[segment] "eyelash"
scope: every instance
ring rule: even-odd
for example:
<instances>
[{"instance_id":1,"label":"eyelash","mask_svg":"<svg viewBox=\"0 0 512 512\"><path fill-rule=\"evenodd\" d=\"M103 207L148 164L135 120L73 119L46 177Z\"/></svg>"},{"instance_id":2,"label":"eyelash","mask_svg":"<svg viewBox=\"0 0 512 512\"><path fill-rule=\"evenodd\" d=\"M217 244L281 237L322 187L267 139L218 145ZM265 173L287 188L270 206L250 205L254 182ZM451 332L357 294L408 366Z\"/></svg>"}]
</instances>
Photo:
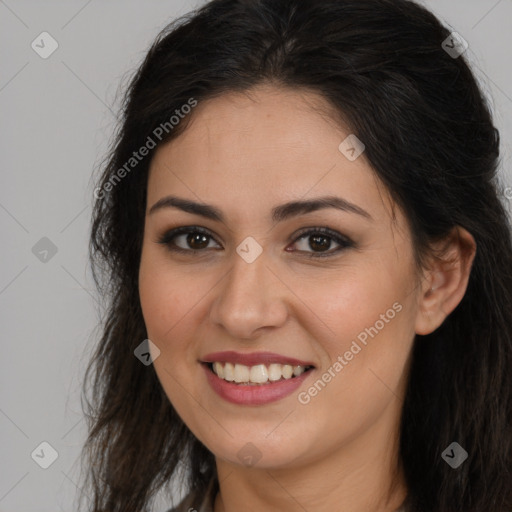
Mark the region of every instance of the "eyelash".
<instances>
[{"instance_id":1,"label":"eyelash","mask_svg":"<svg viewBox=\"0 0 512 512\"><path fill-rule=\"evenodd\" d=\"M323 235L333 240L341 246L336 249L326 252L309 252L308 258L322 258L335 256L344 249L350 248L355 246L354 242L348 238L337 233L327 228L319 227L317 228L307 228L299 233L293 241L295 243L300 240L318 234ZM182 227L171 230L165 233L157 241L158 243L166 246L170 251L185 254L194 254L203 252L207 249L185 249L178 247L172 243L173 239L182 234L199 233L211 238L218 243L208 230L197 226L190 226L186 227Z\"/></svg>"}]
</instances>

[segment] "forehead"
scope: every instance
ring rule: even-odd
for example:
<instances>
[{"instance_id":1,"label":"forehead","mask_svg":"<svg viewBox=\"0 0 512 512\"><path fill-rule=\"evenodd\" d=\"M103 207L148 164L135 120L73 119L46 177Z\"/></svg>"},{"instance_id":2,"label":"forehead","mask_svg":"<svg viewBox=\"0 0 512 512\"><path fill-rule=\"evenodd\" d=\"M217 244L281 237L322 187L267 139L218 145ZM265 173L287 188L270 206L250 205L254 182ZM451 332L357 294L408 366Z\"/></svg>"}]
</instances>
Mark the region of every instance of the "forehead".
<instances>
[{"instance_id":1,"label":"forehead","mask_svg":"<svg viewBox=\"0 0 512 512\"><path fill-rule=\"evenodd\" d=\"M351 202L362 205L372 216L381 217L384 212L390 213L391 203L385 188L380 182L363 154L352 162L339 149L340 143L350 135L350 130L334 120L334 112L323 98L310 91L282 89L261 85L246 93L230 93L199 103L195 108L185 131L178 137L158 148L151 163L148 187L148 202L157 200L166 193L180 192L188 197L233 207L235 198L247 211L255 212L268 205L295 199L331 194L338 195Z\"/></svg>"},{"instance_id":2,"label":"forehead","mask_svg":"<svg viewBox=\"0 0 512 512\"><path fill-rule=\"evenodd\" d=\"M215 98L200 102L191 115L191 121L182 135L168 144L174 156L186 157L192 156L196 159L207 154L232 159L247 157L262 157L270 151L269 159L277 156L281 159L306 156L310 159L318 158L318 152L314 151L321 141L324 149L331 143L331 154L335 154L339 145L335 143L346 132L324 113L333 113L333 109L319 96L312 92L267 86L258 86L246 92L230 92ZM193 155L189 154L191 145L195 150Z\"/></svg>"}]
</instances>

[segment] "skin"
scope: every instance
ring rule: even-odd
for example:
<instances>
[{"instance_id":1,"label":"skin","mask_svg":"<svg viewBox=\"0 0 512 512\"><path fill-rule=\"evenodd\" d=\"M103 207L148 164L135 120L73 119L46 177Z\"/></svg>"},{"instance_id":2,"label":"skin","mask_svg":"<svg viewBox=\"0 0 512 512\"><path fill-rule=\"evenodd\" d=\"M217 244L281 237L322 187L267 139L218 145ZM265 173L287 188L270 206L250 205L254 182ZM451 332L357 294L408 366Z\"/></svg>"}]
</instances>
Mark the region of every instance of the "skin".
<instances>
[{"instance_id":1,"label":"skin","mask_svg":"<svg viewBox=\"0 0 512 512\"><path fill-rule=\"evenodd\" d=\"M415 265L408 221L395 204L396 222L391 221L392 201L363 154L350 162L337 147L351 132L324 114L330 109L316 93L265 86L256 87L247 94L232 93L198 104L184 134L157 149L150 166L144 238L139 278L141 304L149 337L162 352L153 363L159 379L174 408L197 438L215 455L220 485L214 512L307 510L319 512L339 510L340 503L350 512L392 512L402 504L407 492L398 457L398 429L411 350L415 335L432 333L463 298L476 247L472 236L460 227L446 242L446 258L435 260L420 272ZM199 361L206 353L224 350L244 352L269 351L314 362L315 368L297 391L276 402L258 406L236 405L223 400L210 387ZM298 394L309 389L349 348L359 333L374 325L396 302L403 307L308 404L299 403ZM326 195L342 197L367 211L373 219L332 208L315 211L273 224L270 209L287 201L312 198ZM212 238L191 247L205 247L197 255L173 253L157 239L178 226L200 226L210 231ZM169 207L148 214L152 205L169 194L214 205L226 215L223 223ZM334 252L339 245L332 237L324 240L332 257L307 258L309 254L322 253L311 236L299 239L298 229L327 227L352 240L356 245ZM248 264L235 250L248 235L254 238L264 250L254 262ZM237 453L250 441L261 456L253 466L246 466ZM190 250L186 235L173 239L179 247Z\"/></svg>"}]
</instances>

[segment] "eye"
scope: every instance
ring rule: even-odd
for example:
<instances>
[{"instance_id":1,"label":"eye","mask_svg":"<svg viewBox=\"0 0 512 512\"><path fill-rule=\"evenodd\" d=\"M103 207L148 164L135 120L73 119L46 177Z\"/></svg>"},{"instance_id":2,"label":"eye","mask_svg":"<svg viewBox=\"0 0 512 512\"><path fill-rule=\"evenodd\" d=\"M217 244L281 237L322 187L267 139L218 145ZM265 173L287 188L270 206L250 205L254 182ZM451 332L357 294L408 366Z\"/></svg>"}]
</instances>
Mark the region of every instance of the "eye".
<instances>
[{"instance_id":1,"label":"eye","mask_svg":"<svg viewBox=\"0 0 512 512\"><path fill-rule=\"evenodd\" d=\"M319 227L302 231L299 237L295 239L295 243L302 241L302 248L299 252L309 252L305 249L313 249L307 256L310 257L327 257L332 256L347 248L354 246L354 243L346 237L328 228ZM333 250L327 251L333 241L338 244L338 247Z\"/></svg>"},{"instance_id":2,"label":"eye","mask_svg":"<svg viewBox=\"0 0 512 512\"><path fill-rule=\"evenodd\" d=\"M304 230L294 239L294 243L302 243L302 248L297 252L309 252L308 257L325 257L332 256L347 248L354 246L354 243L346 237L328 228L319 227ZM197 226L191 226L177 228L165 233L157 242L166 246L170 251L182 253L194 253L205 252L211 241L215 241L213 237L208 230ZM338 247L333 250L327 251L334 240ZM308 248L313 251L307 251ZM309 239L308 243L304 242Z\"/></svg>"},{"instance_id":3,"label":"eye","mask_svg":"<svg viewBox=\"0 0 512 512\"><path fill-rule=\"evenodd\" d=\"M208 247L209 243L213 238L207 230L196 226L189 227L183 227L177 228L166 233L157 242L167 246L169 250L176 252L187 253L196 253ZM175 243L179 241L181 245Z\"/></svg>"}]
</instances>

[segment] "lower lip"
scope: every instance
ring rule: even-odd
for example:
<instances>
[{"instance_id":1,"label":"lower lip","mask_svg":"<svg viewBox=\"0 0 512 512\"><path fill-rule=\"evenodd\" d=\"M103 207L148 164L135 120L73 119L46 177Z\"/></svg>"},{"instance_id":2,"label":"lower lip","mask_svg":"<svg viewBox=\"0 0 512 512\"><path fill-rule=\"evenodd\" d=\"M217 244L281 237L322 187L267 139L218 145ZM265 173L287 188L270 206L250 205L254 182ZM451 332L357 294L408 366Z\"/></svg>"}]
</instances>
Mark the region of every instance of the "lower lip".
<instances>
[{"instance_id":1,"label":"lower lip","mask_svg":"<svg viewBox=\"0 0 512 512\"><path fill-rule=\"evenodd\" d=\"M296 377L288 379L259 385L245 385L233 383L220 378L211 370L207 364L201 363L206 373L206 377L213 390L221 397L229 402L241 405L260 405L265 404L279 400L293 393L304 381L312 373L313 369L307 371Z\"/></svg>"}]
</instances>

